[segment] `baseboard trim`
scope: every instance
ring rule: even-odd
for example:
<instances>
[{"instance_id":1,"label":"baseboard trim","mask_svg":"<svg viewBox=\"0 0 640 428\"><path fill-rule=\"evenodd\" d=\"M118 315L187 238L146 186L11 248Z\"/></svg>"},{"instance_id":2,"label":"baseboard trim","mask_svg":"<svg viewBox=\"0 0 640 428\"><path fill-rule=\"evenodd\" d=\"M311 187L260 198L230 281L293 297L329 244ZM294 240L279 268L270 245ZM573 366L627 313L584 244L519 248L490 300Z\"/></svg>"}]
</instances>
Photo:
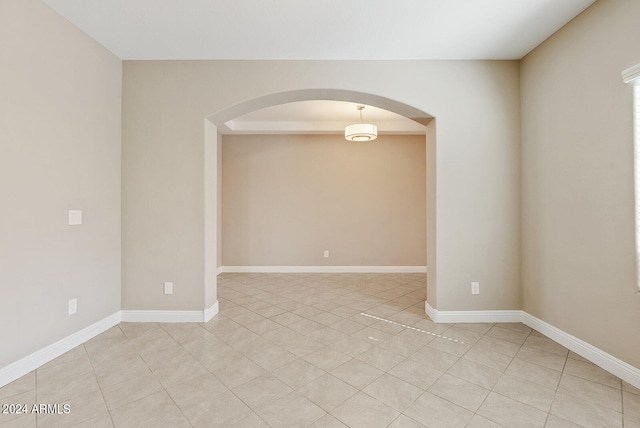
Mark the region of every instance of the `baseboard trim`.
<instances>
[{"instance_id":1,"label":"baseboard trim","mask_svg":"<svg viewBox=\"0 0 640 428\"><path fill-rule=\"evenodd\" d=\"M109 329L115 326L121 322L121 313L119 311L78 331L19 360L5 367L0 369L0 387L1 387L23 376L47 363Z\"/></svg>"},{"instance_id":2,"label":"baseboard trim","mask_svg":"<svg viewBox=\"0 0 640 428\"><path fill-rule=\"evenodd\" d=\"M493 310L471 311L439 311L433 308L425 301L425 311L432 320L437 323L492 323L496 322L511 323L521 322L522 316L522 311L518 310Z\"/></svg>"},{"instance_id":3,"label":"baseboard trim","mask_svg":"<svg viewBox=\"0 0 640 428\"><path fill-rule=\"evenodd\" d=\"M480 323L509 322L521 322L579 355L637 388L640 388L640 369L633 366L582 340L522 310L461 311L440 311L432 307L429 303L425 301L425 311L431 320L437 323L466 323L475 322Z\"/></svg>"},{"instance_id":4,"label":"baseboard trim","mask_svg":"<svg viewBox=\"0 0 640 428\"><path fill-rule=\"evenodd\" d=\"M216 275L216 276L222 274L224 269L223 268L222 266L218 267L217 266Z\"/></svg>"},{"instance_id":5,"label":"baseboard trim","mask_svg":"<svg viewBox=\"0 0 640 428\"><path fill-rule=\"evenodd\" d=\"M175 311L169 310L165 311L161 310L122 310L122 322L152 322L169 323L192 322L198 323L203 322L204 316L203 311Z\"/></svg>"},{"instance_id":6,"label":"baseboard trim","mask_svg":"<svg viewBox=\"0 0 640 428\"><path fill-rule=\"evenodd\" d=\"M623 380L639 389L640 387L640 369L633 366L582 340L526 312L522 311L522 322L533 329L546 336Z\"/></svg>"},{"instance_id":7,"label":"baseboard trim","mask_svg":"<svg viewBox=\"0 0 640 428\"><path fill-rule=\"evenodd\" d=\"M211 307L204 310L204 317L203 322L207 322L211 320L214 316L218 314L219 310L219 303L217 300Z\"/></svg>"},{"instance_id":8,"label":"baseboard trim","mask_svg":"<svg viewBox=\"0 0 640 428\"><path fill-rule=\"evenodd\" d=\"M223 266L217 269L224 273L423 273L427 272L427 266Z\"/></svg>"}]
</instances>

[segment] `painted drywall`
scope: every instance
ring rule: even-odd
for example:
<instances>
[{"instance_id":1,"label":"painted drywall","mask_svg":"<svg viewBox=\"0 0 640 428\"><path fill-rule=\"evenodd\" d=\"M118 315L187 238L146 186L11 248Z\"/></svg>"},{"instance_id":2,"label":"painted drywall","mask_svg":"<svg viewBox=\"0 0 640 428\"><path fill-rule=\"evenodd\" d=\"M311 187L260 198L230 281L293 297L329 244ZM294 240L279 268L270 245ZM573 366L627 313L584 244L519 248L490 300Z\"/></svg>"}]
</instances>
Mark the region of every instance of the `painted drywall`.
<instances>
[{"instance_id":1,"label":"painted drywall","mask_svg":"<svg viewBox=\"0 0 640 428\"><path fill-rule=\"evenodd\" d=\"M636 283L634 236L632 88L622 82L621 71L640 62L638 17L640 13L640 2L629 0L599 0L522 60L522 98L523 310L635 366L640 368L640 297Z\"/></svg>"},{"instance_id":2,"label":"painted drywall","mask_svg":"<svg viewBox=\"0 0 640 428\"><path fill-rule=\"evenodd\" d=\"M121 61L83 33L37 0L0 1L0 193L2 200L0 221L0 368L82 329L120 310L121 296L120 212L121 100ZM68 226L69 209L82 210L83 225ZM78 313L68 316L68 299L78 298Z\"/></svg>"},{"instance_id":3,"label":"painted drywall","mask_svg":"<svg viewBox=\"0 0 640 428\"><path fill-rule=\"evenodd\" d=\"M436 236L437 232L436 227L436 212L437 188L436 184L437 180L436 175L436 124L437 120L432 120L426 127L425 143L426 193L430 196L426 198L426 234L430 238L426 240L427 248L427 296L430 303L437 302L437 282L436 243L437 241Z\"/></svg>"},{"instance_id":4,"label":"painted drywall","mask_svg":"<svg viewBox=\"0 0 640 428\"><path fill-rule=\"evenodd\" d=\"M222 141L222 264L228 266L426 266L426 203L425 136L382 135L372 143L347 142L342 135L226 135ZM329 251L329 259L323 256L324 249Z\"/></svg>"},{"instance_id":5,"label":"painted drywall","mask_svg":"<svg viewBox=\"0 0 640 428\"><path fill-rule=\"evenodd\" d=\"M520 309L520 303L520 186L519 65L518 61L124 61L123 69L123 309L162 309L199 310L203 309L204 265L204 211L203 118L248 100L282 92L312 89L342 89L375 95L404 103L435 116L437 121L436 204L437 300L429 303L441 310ZM162 281L174 281L174 296L162 296ZM470 294L470 281L481 281L481 295Z\"/></svg>"}]
</instances>

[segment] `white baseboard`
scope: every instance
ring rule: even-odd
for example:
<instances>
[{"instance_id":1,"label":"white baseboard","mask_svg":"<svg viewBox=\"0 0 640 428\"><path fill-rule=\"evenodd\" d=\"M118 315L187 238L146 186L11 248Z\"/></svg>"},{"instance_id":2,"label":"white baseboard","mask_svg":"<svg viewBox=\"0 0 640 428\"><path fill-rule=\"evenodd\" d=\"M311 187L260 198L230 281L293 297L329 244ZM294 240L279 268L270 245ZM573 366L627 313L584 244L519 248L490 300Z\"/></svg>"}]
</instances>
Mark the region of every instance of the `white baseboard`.
<instances>
[{"instance_id":1,"label":"white baseboard","mask_svg":"<svg viewBox=\"0 0 640 428\"><path fill-rule=\"evenodd\" d=\"M224 271L223 266L219 266L216 271L216 275L220 275Z\"/></svg>"},{"instance_id":2,"label":"white baseboard","mask_svg":"<svg viewBox=\"0 0 640 428\"><path fill-rule=\"evenodd\" d=\"M567 348L637 388L640 388L640 369L633 366L578 338L527 313L522 310L522 321L523 323Z\"/></svg>"},{"instance_id":3,"label":"white baseboard","mask_svg":"<svg viewBox=\"0 0 640 428\"><path fill-rule=\"evenodd\" d=\"M640 388L640 369L633 366L578 338L521 310L459 311L438 311L425 302L425 312L435 323L467 323L474 322L478 323L511 322L521 322L602 368L637 388Z\"/></svg>"},{"instance_id":4,"label":"white baseboard","mask_svg":"<svg viewBox=\"0 0 640 428\"><path fill-rule=\"evenodd\" d=\"M195 311L153 310L122 310L122 322L150 322L171 323L190 322L201 323L204 319L204 311Z\"/></svg>"},{"instance_id":5,"label":"white baseboard","mask_svg":"<svg viewBox=\"0 0 640 428\"><path fill-rule=\"evenodd\" d=\"M87 327L33 353L5 367L0 369L0 387L5 385L23 376L47 363L96 336L113 327L120 323L121 319L121 313L119 311Z\"/></svg>"},{"instance_id":6,"label":"white baseboard","mask_svg":"<svg viewBox=\"0 0 640 428\"><path fill-rule=\"evenodd\" d=\"M471 311L439 311L431 307L428 302L425 302L425 311L431 320L437 323L493 323L497 322L510 323L521 322L522 316L522 311L518 310L493 310Z\"/></svg>"},{"instance_id":7,"label":"white baseboard","mask_svg":"<svg viewBox=\"0 0 640 428\"><path fill-rule=\"evenodd\" d=\"M217 269L225 273L423 273L427 272L427 266L223 266Z\"/></svg>"},{"instance_id":8,"label":"white baseboard","mask_svg":"<svg viewBox=\"0 0 640 428\"><path fill-rule=\"evenodd\" d=\"M217 300L211 307L204 310L204 317L203 322L207 322L211 320L214 316L218 314L219 310L219 303Z\"/></svg>"}]
</instances>

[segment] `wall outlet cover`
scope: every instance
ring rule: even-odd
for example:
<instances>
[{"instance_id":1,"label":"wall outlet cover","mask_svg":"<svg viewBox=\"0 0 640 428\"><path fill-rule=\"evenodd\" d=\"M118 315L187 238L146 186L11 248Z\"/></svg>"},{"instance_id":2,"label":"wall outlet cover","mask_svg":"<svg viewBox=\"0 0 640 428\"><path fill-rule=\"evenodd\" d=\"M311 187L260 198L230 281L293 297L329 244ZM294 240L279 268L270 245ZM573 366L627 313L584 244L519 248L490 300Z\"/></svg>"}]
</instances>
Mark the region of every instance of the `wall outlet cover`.
<instances>
[{"instance_id":1,"label":"wall outlet cover","mask_svg":"<svg viewBox=\"0 0 640 428\"><path fill-rule=\"evenodd\" d=\"M68 213L68 224L71 225L81 225L82 223L82 211L80 210L69 210Z\"/></svg>"},{"instance_id":2,"label":"wall outlet cover","mask_svg":"<svg viewBox=\"0 0 640 428\"><path fill-rule=\"evenodd\" d=\"M68 315L72 315L76 313L77 313L77 298L75 298L68 301Z\"/></svg>"},{"instance_id":3,"label":"wall outlet cover","mask_svg":"<svg viewBox=\"0 0 640 428\"><path fill-rule=\"evenodd\" d=\"M172 295L173 293L173 283L171 282L164 282L164 294L167 295Z\"/></svg>"},{"instance_id":4,"label":"wall outlet cover","mask_svg":"<svg viewBox=\"0 0 640 428\"><path fill-rule=\"evenodd\" d=\"M472 282L471 285L471 293L474 294L478 294L480 293L479 288L479 282Z\"/></svg>"}]
</instances>

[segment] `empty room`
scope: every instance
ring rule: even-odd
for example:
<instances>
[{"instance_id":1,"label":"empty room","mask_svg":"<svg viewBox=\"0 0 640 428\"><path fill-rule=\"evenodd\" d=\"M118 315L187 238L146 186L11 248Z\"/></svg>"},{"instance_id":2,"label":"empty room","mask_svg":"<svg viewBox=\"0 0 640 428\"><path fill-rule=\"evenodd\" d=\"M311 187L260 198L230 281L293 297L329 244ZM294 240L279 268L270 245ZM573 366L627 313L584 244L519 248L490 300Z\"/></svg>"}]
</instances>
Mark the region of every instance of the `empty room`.
<instances>
[{"instance_id":1,"label":"empty room","mask_svg":"<svg viewBox=\"0 0 640 428\"><path fill-rule=\"evenodd\" d=\"M640 25L640 2L633 0L435 0L323 2L300 1L0 0L0 427L640 427Z\"/></svg>"}]
</instances>

